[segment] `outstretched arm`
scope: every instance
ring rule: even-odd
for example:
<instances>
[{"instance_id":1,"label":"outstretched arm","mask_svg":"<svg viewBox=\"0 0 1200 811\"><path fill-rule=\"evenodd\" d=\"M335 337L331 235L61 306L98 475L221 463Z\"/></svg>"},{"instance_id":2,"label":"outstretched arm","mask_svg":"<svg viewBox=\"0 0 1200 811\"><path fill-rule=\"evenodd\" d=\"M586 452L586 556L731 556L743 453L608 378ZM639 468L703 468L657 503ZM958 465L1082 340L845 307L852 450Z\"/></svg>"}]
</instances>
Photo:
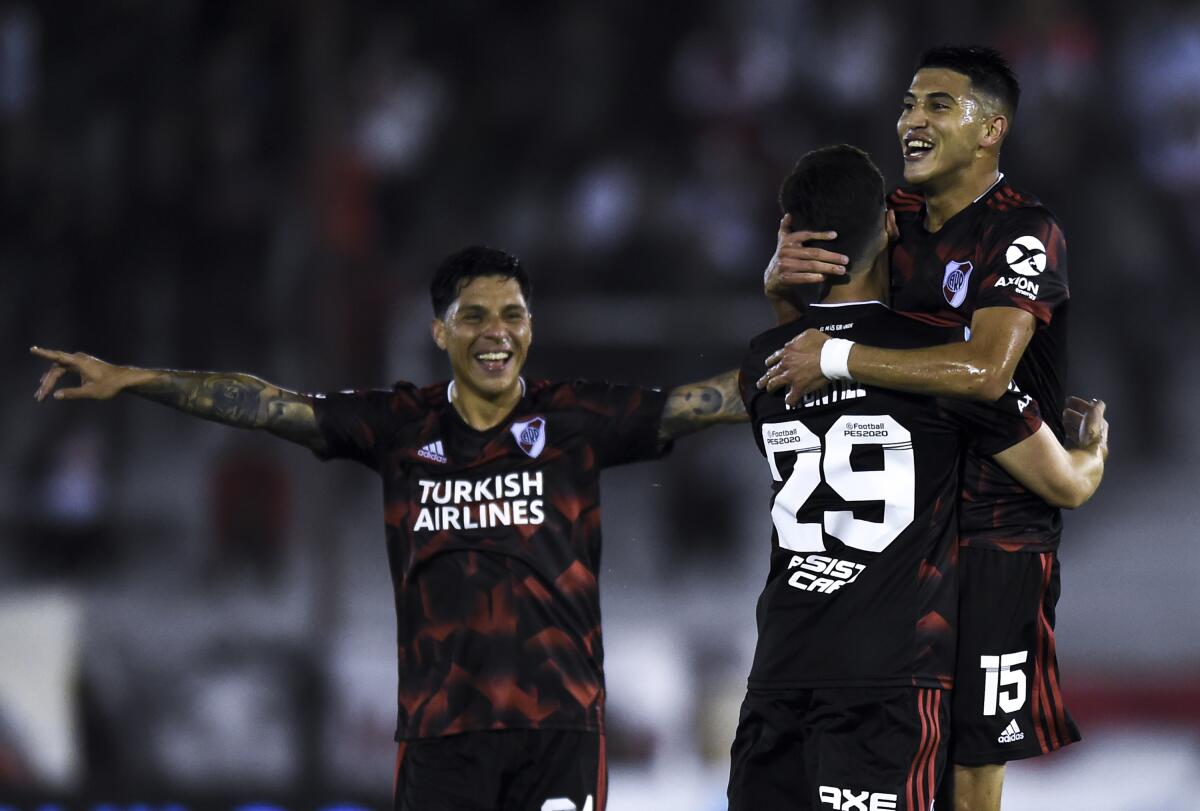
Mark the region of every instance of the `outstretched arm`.
<instances>
[{"instance_id":1,"label":"outstretched arm","mask_svg":"<svg viewBox=\"0 0 1200 811\"><path fill-rule=\"evenodd\" d=\"M52 393L54 399L109 399L122 392L128 392L171 407L191 415L237 427L264 430L315 450L322 450L325 444L309 397L280 388L248 374L145 369L111 364L82 353L69 353L32 347L32 354L53 362L40 381L35 397L39 402ZM67 371L79 375L80 386L55 390L56 385Z\"/></svg>"},{"instance_id":2,"label":"outstretched arm","mask_svg":"<svg viewBox=\"0 0 1200 811\"><path fill-rule=\"evenodd\" d=\"M1045 424L1032 436L994 456L995 460L1024 487L1055 507L1074 509L1089 500L1099 486L1108 454L1108 424L1104 416L1105 406L1103 401L1070 397L1064 415L1068 448L1063 447Z\"/></svg>"},{"instance_id":3,"label":"outstretched arm","mask_svg":"<svg viewBox=\"0 0 1200 811\"><path fill-rule=\"evenodd\" d=\"M976 312L972 320L971 336L968 341L910 350L885 349L855 343L850 349L846 364L850 377L863 384L929 395L993 401L1003 395L1036 327L1035 317L1023 310L1010 307L989 307ZM820 362L828 336L815 330L807 330L767 359L768 369L758 385L770 391L788 386L787 402L794 406L803 396L829 384Z\"/></svg>"},{"instance_id":4,"label":"outstretched arm","mask_svg":"<svg viewBox=\"0 0 1200 811\"><path fill-rule=\"evenodd\" d=\"M748 419L738 386L738 372L733 370L703 381L679 386L669 391L658 433L660 442L668 442L676 438L717 424L744 422Z\"/></svg>"}]
</instances>

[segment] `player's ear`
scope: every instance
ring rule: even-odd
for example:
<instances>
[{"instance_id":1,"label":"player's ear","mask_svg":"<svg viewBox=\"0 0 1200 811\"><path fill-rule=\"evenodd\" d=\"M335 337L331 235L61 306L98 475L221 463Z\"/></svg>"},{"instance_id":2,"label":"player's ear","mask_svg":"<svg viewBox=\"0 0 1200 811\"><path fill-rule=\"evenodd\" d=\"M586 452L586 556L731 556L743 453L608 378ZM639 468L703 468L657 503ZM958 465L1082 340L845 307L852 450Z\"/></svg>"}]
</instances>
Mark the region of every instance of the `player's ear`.
<instances>
[{"instance_id":1,"label":"player's ear","mask_svg":"<svg viewBox=\"0 0 1200 811\"><path fill-rule=\"evenodd\" d=\"M896 223L894 211L890 208L886 210L885 219L885 228L890 242L896 241L899 237L898 227Z\"/></svg>"},{"instance_id":2,"label":"player's ear","mask_svg":"<svg viewBox=\"0 0 1200 811\"><path fill-rule=\"evenodd\" d=\"M431 334L436 345L442 350L446 350L446 335L447 329L443 320L439 318L434 318L431 323Z\"/></svg>"},{"instance_id":3,"label":"player's ear","mask_svg":"<svg viewBox=\"0 0 1200 811\"><path fill-rule=\"evenodd\" d=\"M986 121L982 137L980 142L980 146L986 148L992 148L998 146L1003 140L1007 133L1009 123L1007 117L998 113L990 116Z\"/></svg>"}]
</instances>

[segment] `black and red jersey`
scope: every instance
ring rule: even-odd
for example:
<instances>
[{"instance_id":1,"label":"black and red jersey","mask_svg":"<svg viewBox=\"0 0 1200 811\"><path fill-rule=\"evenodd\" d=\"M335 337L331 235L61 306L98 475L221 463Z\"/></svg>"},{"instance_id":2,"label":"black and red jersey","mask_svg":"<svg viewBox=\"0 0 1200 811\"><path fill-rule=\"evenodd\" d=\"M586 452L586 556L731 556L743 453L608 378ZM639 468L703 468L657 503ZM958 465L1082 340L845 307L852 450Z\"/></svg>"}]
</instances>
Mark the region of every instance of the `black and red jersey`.
<instances>
[{"instance_id":1,"label":"black and red jersey","mask_svg":"<svg viewBox=\"0 0 1200 811\"><path fill-rule=\"evenodd\" d=\"M1037 199L1012 187L1001 177L995 185L932 234L924 227L924 196L910 189L896 189L888 198L901 234L891 253L892 305L896 310L919 315L934 324L969 326L976 310L992 307L1015 307L1033 314L1037 327L1015 371L1014 384L1022 392L1035 398L1048 425L1062 439L1063 388L1067 363L1066 341L1069 292L1065 238L1055 218ZM1057 547L1061 531L1061 513L1022 487L990 459L971 454L966 461L960 531L962 544L1011 551L1046 551Z\"/></svg>"},{"instance_id":2,"label":"black and red jersey","mask_svg":"<svg viewBox=\"0 0 1200 811\"><path fill-rule=\"evenodd\" d=\"M774 524L770 572L757 609L759 636L749 683L750 689L783 689L840 686L952 687L955 663L956 561L961 451L972 441L984 455L994 454L1032 435L1041 425L1035 404L1009 394L993 405L946 400L838 381L789 409L781 392L768 393L755 388L768 356L806 328L816 328L835 336L892 348L914 349L961 338L961 329L936 328L872 302L842 305L810 305L799 320L767 331L752 341L741 372L741 388L757 443L771 470L773 483L772 516Z\"/></svg>"},{"instance_id":3,"label":"black and red jersey","mask_svg":"<svg viewBox=\"0 0 1200 811\"><path fill-rule=\"evenodd\" d=\"M421 388L400 382L390 391L359 391L313 396L314 409L327 446L324 458L352 458L376 470L383 480L385 533L397 615L398 673L398 740L449 735L462 732L516 728L602 729L605 695L598 581L601 539L599 481L601 468L656 457L665 452L656 435L666 396L655 390L601 383L535 381L529 383L517 407L499 426L479 432L464 422L450 402L447 383Z\"/></svg>"}]
</instances>

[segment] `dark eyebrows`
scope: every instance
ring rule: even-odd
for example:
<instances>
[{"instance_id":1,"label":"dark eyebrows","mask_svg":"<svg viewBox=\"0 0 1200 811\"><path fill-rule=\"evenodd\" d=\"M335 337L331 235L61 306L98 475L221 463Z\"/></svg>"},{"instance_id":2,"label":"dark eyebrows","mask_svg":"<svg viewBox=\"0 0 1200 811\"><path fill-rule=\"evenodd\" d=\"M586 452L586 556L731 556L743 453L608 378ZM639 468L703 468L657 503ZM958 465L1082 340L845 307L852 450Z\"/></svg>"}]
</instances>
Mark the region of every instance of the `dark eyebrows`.
<instances>
[{"instance_id":1,"label":"dark eyebrows","mask_svg":"<svg viewBox=\"0 0 1200 811\"><path fill-rule=\"evenodd\" d=\"M951 94L943 91L934 91L925 96L926 101L936 100L941 101L948 101L957 105L958 101L957 98ZM916 95L910 90L904 93L905 100L918 100Z\"/></svg>"},{"instance_id":2,"label":"dark eyebrows","mask_svg":"<svg viewBox=\"0 0 1200 811\"><path fill-rule=\"evenodd\" d=\"M461 315L469 315L473 316L486 314L490 309L482 304L465 304L459 306L458 313ZM516 313L522 314L528 311L524 305L517 303L510 303L501 306L500 312L505 315Z\"/></svg>"}]
</instances>

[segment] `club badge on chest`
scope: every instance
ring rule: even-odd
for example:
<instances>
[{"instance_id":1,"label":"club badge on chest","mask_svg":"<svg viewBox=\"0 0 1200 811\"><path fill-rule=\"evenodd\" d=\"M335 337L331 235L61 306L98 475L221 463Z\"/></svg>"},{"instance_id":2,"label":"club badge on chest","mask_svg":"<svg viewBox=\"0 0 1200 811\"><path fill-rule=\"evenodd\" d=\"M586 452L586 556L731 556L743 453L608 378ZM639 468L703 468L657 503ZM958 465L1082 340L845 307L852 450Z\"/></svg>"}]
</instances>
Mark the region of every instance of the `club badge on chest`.
<instances>
[{"instance_id":1,"label":"club badge on chest","mask_svg":"<svg viewBox=\"0 0 1200 811\"><path fill-rule=\"evenodd\" d=\"M959 262L950 260L945 267L943 282L943 292L945 299L950 306L956 308L960 307L966 299L970 277L973 267L970 261Z\"/></svg>"},{"instance_id":2,"label":"club badge on chest","mask_svg":"<svg viewBox=\"0 0 1200 811\"><path fill-rule=\"evenodd\" d=\"M545 426L547 421L542 417L538 416L524 421L514 422L510 430L521 450L532 458L537 458L544 449L546 436Z\"/></svg>"}]
</instances>

